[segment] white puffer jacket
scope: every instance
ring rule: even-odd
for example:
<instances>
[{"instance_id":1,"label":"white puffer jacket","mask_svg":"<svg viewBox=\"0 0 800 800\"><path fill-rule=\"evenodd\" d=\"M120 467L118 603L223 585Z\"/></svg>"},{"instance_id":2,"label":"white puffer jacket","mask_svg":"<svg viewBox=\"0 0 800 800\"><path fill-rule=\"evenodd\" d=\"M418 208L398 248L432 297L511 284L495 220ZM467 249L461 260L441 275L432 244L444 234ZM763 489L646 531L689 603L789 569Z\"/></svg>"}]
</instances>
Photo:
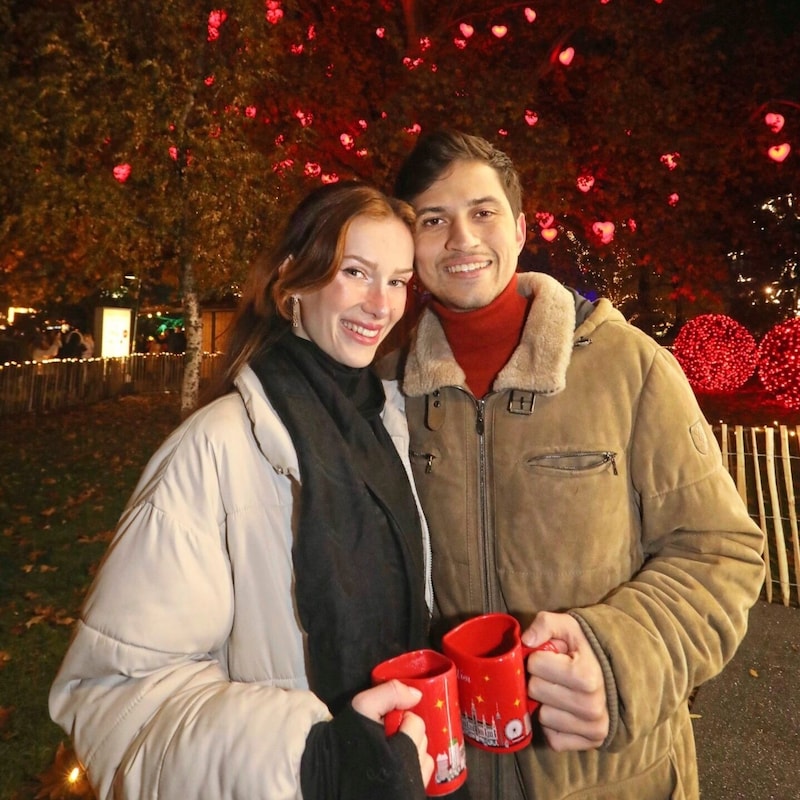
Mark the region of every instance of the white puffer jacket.
<instances>
[{"instance_id":1,"label":"white puffer jacket","mask_svg":"<svg viewBox=\"0 0 800 800\"><path fill-rule=\"evenodd\" d=\"M169 437L150 460L120 520L114 540L87 597L82 617L50 693L50 715L69 733L99 798L184 798L266 800L301 797L298 771L309 728L330 716L327 707L308 689L303 642L294 607L292 561L292 504L299 491L298 463L294 445L251 369L245 368L237 380L237 391L197 411ZM384 382L387 398L383 419L408 472L408 435L402 400L395 384ZM430 587L427 530L423 519L426 560L426 586Z\"/></svg>"}]
</instances>

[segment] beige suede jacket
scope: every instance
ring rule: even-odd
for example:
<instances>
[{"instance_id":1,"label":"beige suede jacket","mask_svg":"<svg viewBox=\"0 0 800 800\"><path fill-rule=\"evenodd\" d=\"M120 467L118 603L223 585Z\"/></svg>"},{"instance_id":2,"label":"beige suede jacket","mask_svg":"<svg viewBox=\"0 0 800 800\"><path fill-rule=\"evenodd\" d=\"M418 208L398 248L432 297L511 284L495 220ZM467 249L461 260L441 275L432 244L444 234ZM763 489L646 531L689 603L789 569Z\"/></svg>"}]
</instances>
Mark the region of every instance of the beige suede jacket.
<instances>
[{"instance_id":1,"label":"beige suede jacket","mask_svg":"<svg viewBox=\"0 0 800 800\"><path fill-rule=\"evenodd\" d=\"M497 756L468 747L470 800L606 798L637 800L699 796L693 735L686 701L693 689L721 671L745 634L748 611L758 597L764 574L761 531L751 520L721 460L720 451L678 363L668 351L634 327L603 298L592 307L545 274L520 274L519 291L534 298L519 346L485 398L472 396L435 315L429 309L422 314L404 362L402 382L410 431L412 467L432 537L434 593L443 630L469 615L507 609L527 627L537 610L568 610L579 620L604 669L612 731L600 750L556 754L540 740L517 755Z\"/></svg>"}]
</instances>

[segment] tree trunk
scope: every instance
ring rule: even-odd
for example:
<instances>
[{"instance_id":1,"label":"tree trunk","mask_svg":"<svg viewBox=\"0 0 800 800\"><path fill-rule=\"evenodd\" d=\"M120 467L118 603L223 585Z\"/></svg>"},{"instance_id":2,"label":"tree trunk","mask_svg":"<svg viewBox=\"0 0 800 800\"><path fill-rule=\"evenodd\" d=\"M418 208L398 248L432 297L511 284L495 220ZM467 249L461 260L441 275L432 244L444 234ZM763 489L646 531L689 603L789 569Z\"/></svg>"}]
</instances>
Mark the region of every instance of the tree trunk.
<instances>
[{"instance_id":1,"label":"tree trunk","mask_svg":"<svg viewBox=\"0 0 800 800\"><path fill-rule=\"evenodd\" d=\"M184 369L181 396L181 417L187 417L198 406L200 378L200 370L202 359L202 320L199 302L195 285L193 267L192 262L184 262L182 269L182 297L186 338L186 348L184 356Z\"/></svg>"}]
</instances>

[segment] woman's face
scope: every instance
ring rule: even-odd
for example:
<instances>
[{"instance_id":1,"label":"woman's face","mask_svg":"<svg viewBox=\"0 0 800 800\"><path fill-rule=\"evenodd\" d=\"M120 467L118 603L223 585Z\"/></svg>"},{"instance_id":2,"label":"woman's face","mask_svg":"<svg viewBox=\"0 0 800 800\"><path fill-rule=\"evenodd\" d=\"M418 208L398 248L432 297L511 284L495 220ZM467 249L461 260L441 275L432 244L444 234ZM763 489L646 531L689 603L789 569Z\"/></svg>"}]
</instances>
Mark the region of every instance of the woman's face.
<instances>
[{"instance_id":1,"label":"woman's face","mask_svg":"<svg viewBox=\"0 0 800 800\"><path fill-rule=\"evenodd\" d=\"M296 334L313 342L329 356L349 367L365 367L371 363L379 345L405 311L407 287L413 273L414 244L412 234L402 221L393 217L378 219L361 216L353 219L346 236L342 262L333 281L321 289L300 294L300 325L294 329Z\"/></svg>"}]
</instances>

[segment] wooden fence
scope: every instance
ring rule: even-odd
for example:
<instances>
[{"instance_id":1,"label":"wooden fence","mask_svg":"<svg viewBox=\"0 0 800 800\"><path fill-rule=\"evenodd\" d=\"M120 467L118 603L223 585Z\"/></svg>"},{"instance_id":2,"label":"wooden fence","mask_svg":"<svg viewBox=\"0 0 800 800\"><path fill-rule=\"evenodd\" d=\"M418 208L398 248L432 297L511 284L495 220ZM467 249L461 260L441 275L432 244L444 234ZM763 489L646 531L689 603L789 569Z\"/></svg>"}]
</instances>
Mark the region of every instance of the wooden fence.
<instances>
[{"instance_id":1,"label":"wooden fence","mask_svg":"<svg viewBox=\"0 0 800 800\"><path fill-rule=\"evenodd\" d=\"M723 424L715 427L724 461L753 517L764 531L766 543L764 556L766 565L765 593L767 601L800 605L800 546L798 534L798 499L794 486L800 486L800 425L793 428L787 426L756 428ZM183 356L170 354L136 354L123 358L10 363L0 365L0 416L30 412L44 413L110 398L125 393L141 393L180 392L183 372ZM202 358L201 381L212 377L219 360L218 355L206 353Z\"/></svg>"},{"instance_id":2,"label":"wooden fence","mask_svg":"<svg viewBox=\"0 0 800 800\"><path fill-rule=\"evenodd\" d=\"M0 364L0 416L28 412L45 413L110 398L127 393L145 393L180 392L183 374L184 355L164 354L136 354L120 358L74 359ZM211 377L219 360L218 354L205 353L201 365L201 382Z\"/></svg>"},{"instance_id":3,"label":"wooden fence","mask_svg":"<svg viewBox=\"0 0 800 800\"><path fill-rule=\"evenodd\" d=\"M786 607L793 603L800 605L800 541L798 533L798 505L795 486L800 486L800 425L792 427L787 426L752 428L722 424L717 430L724 462L735 481L740 495L747 504L751 515L759 524L765 535L765 549L764 558L766 567L765 592L767 601L772 602L777 589L778 598Z\"/></svg>"}]
</instances>

